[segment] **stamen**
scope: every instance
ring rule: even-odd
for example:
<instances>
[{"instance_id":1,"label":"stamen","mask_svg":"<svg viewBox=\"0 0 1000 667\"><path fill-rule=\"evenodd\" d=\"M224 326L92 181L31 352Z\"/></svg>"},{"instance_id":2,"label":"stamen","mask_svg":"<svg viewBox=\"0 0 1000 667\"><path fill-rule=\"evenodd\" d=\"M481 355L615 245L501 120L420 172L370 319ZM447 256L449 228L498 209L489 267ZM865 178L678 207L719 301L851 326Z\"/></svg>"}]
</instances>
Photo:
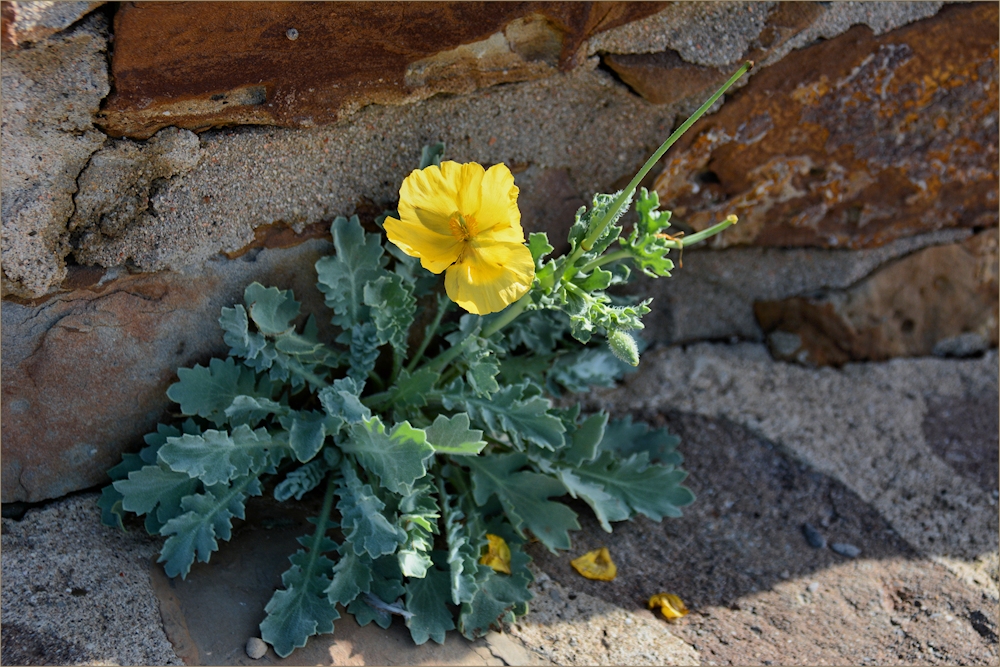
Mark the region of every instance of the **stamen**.
<instances>
[{"instance_id":1,"label":"stamen","mask_svg":"<svg viewBox=\"0 0 1000 667\"><path fill-rule=\"evenodd\" d=\"M454 237L462 241L468 241L475 237L478 233L478 226L473 215L467 218L460 213L456 211L449 220L449 227Z\"/></svg>"}]
</instances>

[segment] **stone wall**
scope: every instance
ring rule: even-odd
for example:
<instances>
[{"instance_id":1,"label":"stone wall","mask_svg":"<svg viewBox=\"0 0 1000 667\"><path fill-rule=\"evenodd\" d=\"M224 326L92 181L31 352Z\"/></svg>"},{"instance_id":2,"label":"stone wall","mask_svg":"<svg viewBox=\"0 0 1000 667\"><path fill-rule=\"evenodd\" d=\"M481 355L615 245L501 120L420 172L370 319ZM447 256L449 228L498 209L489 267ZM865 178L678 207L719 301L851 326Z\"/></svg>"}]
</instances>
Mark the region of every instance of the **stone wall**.
<instances>
[{"instance_id":1,"label":"stone wall","mask_svg":"<svg viewBox=\"0 0 1000 667\"><path fill-rule=\"evenodd\" d=\"M648 180L688 233L735 212L742 220L708 248L687 250L673 279L634 285L655 299L646 338L663 345L713 339L767 340L776 357L810 365L928 354L974 354L997 344L997 5L991 4L893 3L196 3L4 2L2 14L2 357L2 500L35 502L104 482L104 471L171 409L164 392L177 370L226 352L215 318L253 280L293 289L318 312L312 264L324 252L331 219L356 212L366 224L395 200L399 183L417 163L422 145L444 140L450 160L507 163L515 174L525 227L563 238L574 211L594 193L622 186L668 133L747 57L758 64L716 112L699 121Z\"/></svg>"}]
</instances>

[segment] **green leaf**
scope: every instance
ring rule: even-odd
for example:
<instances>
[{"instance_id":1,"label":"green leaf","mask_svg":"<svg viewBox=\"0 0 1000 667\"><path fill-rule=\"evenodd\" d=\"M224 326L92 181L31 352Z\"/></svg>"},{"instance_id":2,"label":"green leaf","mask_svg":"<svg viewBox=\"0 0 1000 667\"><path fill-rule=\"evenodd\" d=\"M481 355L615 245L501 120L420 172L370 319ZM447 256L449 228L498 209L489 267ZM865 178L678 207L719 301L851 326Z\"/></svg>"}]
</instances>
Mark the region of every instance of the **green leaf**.
<instances>
[{"instance_id":1,"label":"green leaf","mask_svg":"<svg viewBox=\"0 0 1000 667\"><path fill-rule=\"evenodd\" d=\"M186 415L196 415L210 420L217 426L223 425L228 419L226 411L238 395L256 395L256 375L253 370L244 366L237 366L232 358L224 360L215 358L211 360L208 367L197 365L193 368L181 368L177 371L179 382L172 384L167 391L167 396L173 401L180 404L181 412Z\"/></svg>"},{"instance_id":2,"label":"green leaf","mask_svg":"<svg viewBox=\"0 0 1000 667\"><path fill-rule=\"evenodd\" d=\"M361 403L360 394L364 386L362 381L359 385L352 377L337 379L331 386L323 389L318 394L321 404L329 417L333 419L339 419L348 424L357 424L371 417L371 410Z\"/></svg>"},{"instance_id":3,"label":"green leaf","mask_svg":"<svg viewBox=\"0 0 1000 667\"><path fill-rule=\"evenodd\" d=\"M423 170L429 166L434 165L440 167L441 158L445 149L445 142L436 142L438 143L426 145L422 148L419 169Z\"/></svg>"},{"instance_id":4,"label":"green leaf","mask_svg":"<svg viewBox=\"0 0 1000 667\"><path fill-rule=\"evenodd\" d=\"M399 525L407 535L406 540L397 553L401 573L407 577L423 578L432 564L430 554L433 547L433 535L438 533L437 522L440 516L440 510L430 485L421 485L401 500L399 508Z\"/></svg>"},{"instance_id":5,"label":"green leaf","mask_svg":"<svg viewBox=\"0 0 1000 667\"><path fill-rule=\"evenodd\" d=\"M305 536L298 540L309 550L299 550L288 559L293 565L281 575L285 590L276 591L265 608L268 617L259 625L262 639L272 645L276 653L283 658L291 654L294 649L305 646L308 637L317 634L333 633L334 622L339 616L334 603L329 600L326 591L330 584L333 567L332 561L323 554L336 548L336 544L324 535L329 527L327 514L330 506L326 503L322 515L315 521L316 527L313 534Z\"/></svg>"},{"instance_id":6,"label":"green leaf","mask_svg":"<svg viewBox=\"0 0 1000 667\"><path fill-rule=\"evenodd\" d=\"M200 562L208 562L212 553L218 549L217 538L227 541L231 538L232 518L244 519L244 503L248 495L260 495L261 487L255 475L237 479L231 484L220 484L206 487L205 493L185 496L180 503L185 513L168 520L159 532L167 538L162 548L158 562L163 562L168 577L180 576L185 579L196 556Z\"/></svg>"},{"instance_id":7,"label":"green leaf","mask_svg":"<svg viewBox=\"0 0 1000 667\"><path fill-rule=\"evenodd\" d=\"M631 253L633 263L649 277L668 277L674 266L673 262L666 255L672 248L669 240L660 235L663 230L669 227L670 211L657 212L659 203L657 193L641 188L636 207L639 214L639 219L628 239L620 239L621 244Z\"/></svg>"},{"instance_id":8,"label":"green leaf","mask_svg":"<svg viewBox=\"0 0 1000 667\"><path fill-rule=\"evenodd\" d=\"M98 507L102 509L101 521L105 526L116 527L124 531L123 518L123 494L116 489L112 483L103 488L101 496L97 502ZM127 453L122 455L122 461L108 470L108 476L114 481L126 479L130 473L140 470L146 464L140 454Z\"/></svg>"},{"instance_id":9,"label":"green leaf","mask_svg":"<svg viewBox=\"0 0 1000 667\"><path fill-rule=\"evenodd\" d=\"M223 483L240 476L262 472L269 464L278 462L285 453L287 445L274 440L266 429L251 430L247 425L239 425L231 434L210 429L200 436L187 435L169 439L159 452L159 458L173 470L199 479L207 485Z\"/></svg>"},{"instance_id":10,"label":"green leaf","mask_svg":"<svg viewBox=\"0 0 1000 667\"><path fill-rule=\"evenodd\" d=\"M575 466L594 460L598 454L598 447L603 440L608 421L609 415L603 411L591 415L581 423L577 425L572 435L572 445L562 453L562 459L570 465Z\"/></svg>"},{"instance_id":11,"label":"green leaf","mask_svg":"<svg viewBox=\"0 0 1000 667\"><path fill-rule=\"evenodd\" d=\"M341 548L342 555L333 570L333 578L325 591L331 604L338 604L347 605L363 592L369 592L372 579L372 559L365 553L359 555L349 548Z\"/></svg>"},{"instance_id":12,"label":"green leaf","mask_svg":"<svg viewBox=\"0 0 1000 667\"><path fill-rule=\"evenodd\" d=\"M318 287L325 295L326 305L334 311L333 324L348 329L367 320L370 310L364 303L364 288L367 283L376 280L387 273L383 268L388 259L384 257L380 237L376 234L365 234L356 215L349 220L343 217L336 218L331 226L336 255L325 257L317 261Z\"/></svg>"},{"instance_id":13,"label":"green leaf","mask_svg":"<svg viewBox=\"0 0 1000 667\"><path fill-rule=\"evenodd\" d=\"M349 613L353 613L359 625L364 626L374 620L381 628L388 628L391 622L391 613L406 615L407 613L400 603L400 597L405 591L396 558L385 556L374 561L372 568L372 580L369 592L363 593L347 607Z\"/></svg>"},{"instance_id":14,"label":"green leaf","mask_svg":"<svg viewBox=\"0 0 1000 667\"><path fill-rule=\"evenodd\" d=\"M628 372L632 372L633 368L617 359L608 348L589 346L559 357L547 374L548 379L557 383L570 392L578 393L590 391L592 386L611 387Z\"/></svg>"},{"instance_id":15,"label":"green leaf","mask_svg":"<svg viewBox=\"0 0 1000 667\"><path fill-rule=\"evenodd\" d=\"M365 469L376 474L384 487L396 493L404 495L410 491L414 482L426 474L426 464L435 451L427 442L424 431L414 428L406 421L396 424L388 434L381 420L376 416L357 424L351 425L348 430L349 438L340 445L344 452L354 454Z\"/></svg>"},{"instance_id":16,"label":"green leaf","mask_svg":"<svg viewBox=\"0 0 1000 667\"><path fill-rule=\"evenodd\" d=\"M521 548L523 543L505 523L495 522L489 528L489 532L500 536L506 541L511 551L511 575L498 574L486 565L477 565L477 587L472 600L462 604L459 618L458 629L466 638L473 640L485 634L513 611L524 608L525 603L533 598L527 586L534 580L527 566L531 559Z\"/></svg>"},{"instance_id":17,"label":"green leaf","mask_svg":"<svg viewBox=\"0 0 1000 667\"><path fill-rule=\"evenodd\" d=\"M558 417L549 413L550 401L539 396L522 399L526 385L505 386L488 399L471 396L464 392L449 391L442 399L447 410L465 410L478 425L482 425L491 437L501 438L505 433L516 447L523 448L525 440L554 451L564 446L564 426Z\"/></svg>"},{"instance_id":18,"label":"green leaf","mask_svg":"<svg viewBox=\"0 0 1000 667\"><path fill-rule=\"evenodd\" d=\"M570 548L569 530L579 529L575 513L563 504L551 501L550 497L564 495L568 489L560 482L547 475L524 471L516 472L528 462L527 456L521 453L491 456L487 459L468 459L466 463L472 471L473 492L476 503L482 507L493 493L498 497L511 524L521 537L526 529L530 530L550 551Z\"/></svg>"},{"instance_id":19,"label":"green leaf","mask_svg":"<svg viewBox=\"0 0 1000 667\"><path fill-rule=\"evenodd\" d=\"M488 397L499 390L499 385L496 378L500 371L500 367L494 352L481 346L465 355L470 365L465 376L473 392L480 397Z\"/></svg>"},{"instance_id":20,"label":"green leaf","mask_svg":"<svg viewBox=\"0 0 1000 667\"><path fill-rule=\"evenodd\" d=\"M274 336L288 332L293 329L292 321L299 315L300 305L294 298L290 290L280 290L274 287L266 288L258 283L254 282L245 289L244 298L250 317L256 325L259 331L266 336Z\"/></svg>"},{"instance_id":21,"label":"green leaf","mask_svg":"<svg viewBox=\"0 0 1000 667\"><path fill-rule=\"evenodd\" d=\"M325 457L316 459L288 473L283 481L275 486L273 494L276 500L284 501L294 496L295 500L300 500L304 495L318 486L326 477L329 472L339 461L339 454L332 448L326 451L335 453L332 462Z\"/></svg>"},{"instance_id":22,"label":"green leaf","mask_svg":"<svg viewBox=\"0 0 1000 667\"><path fill-rule=\"evenodd\" d=\"M459 413L450 418L443 415L438 415L432 425L425 429L427 441L436 453L465 456L473 456L479 454L486 445L486 441L482 439L483 431L469 428L471 422L467 413Z\"/></svg>"},{"instance_id":23,"label":"green leaf","mask_svg":"<svg viewBox=\"0 0 1000 667\"><path fill-rule=\"evenodd\" d=\"M466 521L466 516L459 508L460 501L457 497L448 495L441 485L444 503L443 514L445 521L445 534L448 547L447 562L449 569L450 592L452 601L455 605L472 601L478 587L476 576L478 571L479 545L484 539L485 530L477 513L473 510L472 516Z\"/></svg>"},{"instance_id":24,"label":"green leaf","mask_svg":"<svg viewBox=\"0 0 1000 667\"><path fill-rule=\"evenodd\" d=\"M604 491L618 498L634 511L642 514L658 522L665 516L678 517L682 515L680 508L693 502L694 496L690 490L680 484L686 478L687 473L669 466L650 465L647 453L636 454L621 462L609 452L603 452L595 462L579 466L574 472L582 481L601 485Z\"/></svg>"},{"instance_id":25,"label":"green leaf","mask_svg":"<svg viewBox=\"0 0 1000 667\"><path fill-rule=\"evenodd\" d=\"M234 425L245 424L252 427L269 415L276 415L283 416L290 411L288 406L270 399L246 395L240 395L235 397L230 405L224 410L227 420ZM270 381L265 378L264 381L270 385Z\"/></svg>"},{"instance_id":26,"label":"green leaf","mask_svg":"<svg viewBox=\"0 0 1000 667\"><path fill-rule=\"evenodd\" d=\"M632 422L631 416L627 416L623 419L613 420L608 424L599 447L600 451L612 452L618 459L624 459L638 453L644 452L648 455L650 462L678 466L683 462L683 456L676 450L681 439L664 428L654 429L642 422Z\"/></svg>"},{"instance_id":27,"label":"green leaf","mask_svg":"<svg viewBox=\"0 0 1000 667\"><path fill-rule=\"evenodd\" d=\"M534 232L529 234L528 247L537 271L542 268L542 259L555 249L549 244L547 234L543 232Z\"/></svg>"},{"instance_id":28,"label":"green leaf","mask_svg":"<svg viewBox=\"0 0 1000 667\"><path fill-rule=\"evenodd\" d=\"M613 276L611 272L598 267L586 278L582 282L578 283L581 288L588 292L592 292L605 289L611 284Z\"/></svg>"},{"instance_id":29,"label":"green leaf","mask_svg":"<svg viewBox=\"0 0 1000 667\"><path fill-rule=\"evenodd\" d=\"M244 358L246 364L253 369L260 371L270 368L277 354L266 338L261 333L249 330L249 318L245 307L239 303L232 308L223 308L219 320L220 325L224 331L224 340L230 347L230 354Z\"/></svg>"},{"instance_id":30,"label":"green leaf","mask_svg":"<svg viewBox=\"0 0 1000 667\"><path fill-rule=\"evenodd\" d=\"M340 499L337 506L342 515L341 527L349 544L357 555L367 553L373 558L392 553L405 540L406 534L383 514L385 503L377 497L369 484L362 484L352 466L346 463L341 467L343 475L336 492Z\"/></svg>"},{"instance_id":31,"label":"green leaf","mask_svg":"<svg viewBox=\"0 0 1000 667\"><path fill-rule=\"evenodd\" d=\"M426 395L433 390L435 384L441 375L429 369L421 369L411 374L404 369L400 373L397 380L392 401L393 407L400 409L408 407L418 408L427 405Z\"/></svg>"},{"instance_id":32,"label":"green leaf","mask_svg":"<svg viewBox=\"0 0 1000 667\"><path fill-rule=\"evenodd\" d=\"M423 578L409 580L406 585L406 607L413 615L405 621L415 645L421 645L432 639L439 644L444 644L446 632L455 628L453 615L447 604L450 584L448 574L432 567Z\"/></svg>"},{"instance_id":33,"label":"green leaf","mask_svg":"<svg viewBox=\"0 0 1000 667\"><path fill-rule=\"evenodd\" d=\"M159 504L175 505L179 510L181 498L195 492L200 486L199 480L193 479L187 474L162 468L158 465L149 465L129 473L127 479L115 481L112 486L123 496L123 509L140 515L151 513Z\"/></svg>"},{"instance_id":34,"label":"green leaf","mask_svg":"<svg viewBox=\"0 0 1000 667\"><path fill-rule=\"evenodd\" d=\"M357 324L344 334L349 334L349 365L348 376L353 379L359 384L363 384L368 376L375 367L375 363L379 355L379 334L373 322L366 322L362 324ZM343 336L338 338L338 342L342 340Z\"/></svg>"},{"instance_id":35,"label":"green leaf","mask_svg":"<svg viewBox=\"0 0 1000 667\"><path fill-rule=\"evenodd\" d=\"M321 450L328 435L335 435L340 429L342 423L340 419L330 417L324 413L308 411L301 411L290 415L281 423L289 430L289 445L298 461L303 462L309 461Z\"/></svg>"},{"instance_id":36,"label":"green leaf","mask_svg":"<svg viewBox=\"0 0 1000 667\"><path fill-rule=\"evenodd\" d=\"M416 299L414 298L411 285L407 284L399 275L387 273L376 280L368 283L364 288L364 303L371 308L372 317L377 330L377 336L380 344L388 343L401 354L405 353L407 346L407 336L416 312Z\"/></svg>"},{"instance_id":37,"label":"green leaf","mask_svg":"<svg viewBox=\"0 0 1000 667\"><path fill-rule=\"evenodd\" d=\"M573 497L583 499L593 510L603 529L607 532L612 532L611 522L623 521L631 517L631 511L622 499L605 491L602 485L592 480L585 480L567 468L556 467L554 471Z\"/></svg>"}]
</instances>

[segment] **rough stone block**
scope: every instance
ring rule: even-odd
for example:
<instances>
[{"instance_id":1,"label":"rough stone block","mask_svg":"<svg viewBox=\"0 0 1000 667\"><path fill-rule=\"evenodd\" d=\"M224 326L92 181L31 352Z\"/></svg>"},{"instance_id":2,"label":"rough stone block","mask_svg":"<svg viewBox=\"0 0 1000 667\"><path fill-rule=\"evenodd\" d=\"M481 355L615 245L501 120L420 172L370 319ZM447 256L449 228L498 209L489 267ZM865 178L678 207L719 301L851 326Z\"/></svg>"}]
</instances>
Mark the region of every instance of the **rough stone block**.
<instances>
[{"instance_id":1,"label":"rough stone block","mask_svg":"<svg viewBox=\"0 0 1000 667\"><path fill-rule=\"evenodd\" d=\"M37 306L4 302L2 338L2 419L3 425L2 502L36 502L107 482L105 471L120 460L121 452L138 448L143 435L165 418L172 404L164 392L176 379L176 368L202 363L227 352L217 320L221 309L241 300L245 286L254 281L294 290L305 311L317 313L320 323L326 325L320 293L315 288L314 261L330 251L330 242L314 240L287 250L255 250L236 260L209 261L199 271L114 277L56 296Z\"/></svg>"},{"instance_id":2,"label":"rough stone block","mask_svg":"<svg viewBox=\"0 0 1000 667\"><path fill-rule=\"evenodd\" d=\"M46 1L23 2L8 1L3 3L0 15L0 47L3 51L27 44L40 41L60 31L64 30L98 7L107 3L100 1L62 1L58 2Z\"/></svg>"},{"instance_id":3,"label":"rough stone block","mask_svg":"<svg viewBox=\"0 0 1000 667\"><path fill-rule=\"evenodd\" d=\"M77 190L76 178L91 156L105 141L105 135L93 127L92 120L109 88L106 57L106 23L102 15L94 15L72 30L4 55L2 78L3 114L2 131L3 153L0 159L3 243L3 293L30 298L45 293L62 281L65 275L64 257L71 251L65 235L66 223L74 209L73 196Z\"/></svg>"},{"instance_id":4,"label":"rough stone block","mask_svg":"<svg viewBox=\"0 0 1000 667\"><path fill-rule=\"evenodd\" d=\"M521 2L513 3L243 3L215 2L188 4L125 2L115 18L116 45L112 68L116 86L104 109L102 125L111 135L145 138L168 124L193 130L232 124L248 124L308 127L332 123L369 104L397 104L424 99L438 93L466 93L491 85L544 77L575 64L580 45L593 34L657 12L664 3L596 3Z\"/></svg>"},{"instance_id":5,"label":"rough stone block","mask_svg":"<svg viewBox=\"0 0 1000 667\"><path fill-rule=\"evenodd\" d=\"M998 343L998 304L997 231L996 227L971 237L964 242L926 248L888 264L849 289L832 291L816 297L800 296L778 301L761 301L755 304L755 310L775 358L816 365L840 365L849 361L880 360L903 356L925 356L963 346L981 351ZM970 345L966 340L971 337L978 340L978 345Z\"/></svg>"},{"instance_id":6,"label":"rough stone block","mask_svg":"<svg viewBox=\"0 0 1000 667\"><path fill-rule=\"evenodd\" d=\"M870 29L858 25L840 36L803 49L758 73L715 114L701 121L679 142L654 186L680 219L700 230L734 213L742 220L714 242L717 247L744 244L773 246L874 247L893 239L949 227L986 227L997 222L997 6L988 4L949 5L937 15L876 37Z\"/></svg>"}]
</instances>

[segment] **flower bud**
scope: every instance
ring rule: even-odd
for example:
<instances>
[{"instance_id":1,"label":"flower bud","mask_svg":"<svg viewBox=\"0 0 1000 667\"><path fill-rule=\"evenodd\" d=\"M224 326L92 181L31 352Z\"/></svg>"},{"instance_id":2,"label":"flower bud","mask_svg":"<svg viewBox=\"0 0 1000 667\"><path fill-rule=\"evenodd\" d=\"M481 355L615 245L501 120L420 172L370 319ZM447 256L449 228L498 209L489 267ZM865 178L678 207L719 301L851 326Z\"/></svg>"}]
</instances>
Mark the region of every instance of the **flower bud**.
<instances>
[{"instance_id":1,"label":"flower bud","mask_svg":"<svg viewBox=\"0 0 1000 667\"><path fill-rule=\"evenodd\" d=\"M632 335L625 331L617 329L610 329L607 333L607 338L610 349L617 358L633 366L637 366L639 361L639 354L636 342Z\"/></svg>"}]
</instances>

